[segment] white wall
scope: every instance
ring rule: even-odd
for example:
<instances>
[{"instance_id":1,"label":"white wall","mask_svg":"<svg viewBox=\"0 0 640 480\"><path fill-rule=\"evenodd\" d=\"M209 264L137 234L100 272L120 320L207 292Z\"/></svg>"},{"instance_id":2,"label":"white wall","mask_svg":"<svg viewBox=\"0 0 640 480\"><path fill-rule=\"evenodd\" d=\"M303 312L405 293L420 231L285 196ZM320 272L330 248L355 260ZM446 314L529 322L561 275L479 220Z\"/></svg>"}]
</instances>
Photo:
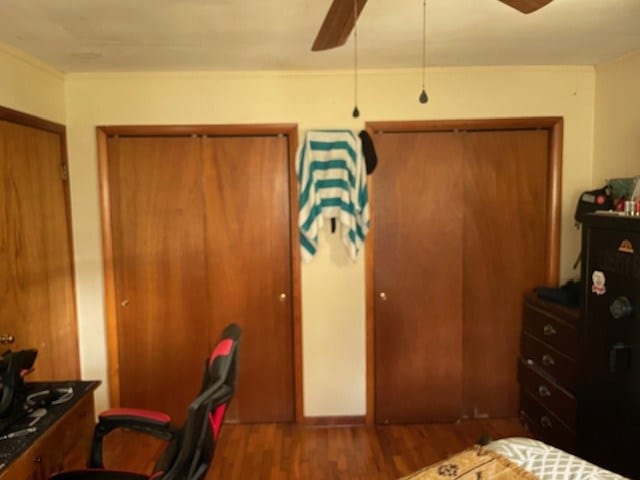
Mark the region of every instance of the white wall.
<instances>
[{"instance_id":1,"label":"white wall","mask_svg":"<svg viewBox=\"0 0 640 480\"><path fill-rule=\"evenodd\" d=\"M612 62L598 66L596 72L595 130L594 135L594 159L593 178L594 186L600 186L608 178L613 178L640 175L640 51L639 51Z\"/></svg>"},{"instance_id":2,"label":"white wall","mask_svg":"<svg viewBox=\"0 0 640 480\"><path fill-rule=\"evenodd\" d=\"M59 123L64 124L65 120L64 77L62 73L23 53L4 44L0 44L0 106L6 107Z\"/></svg>"},{"instance_id":3,"label":"white wall","mask_svg":"<svg viewBox=\"0 0 640 480\"><path fill-rule=\"evenodd\" d=\"M106 347L96 153L96 125L135 124L220 124L294 122L299 124L301 134L308 128L362 128L365 121L487 118L521 116L563 116L565 120L564 141L561 248L561 282L576 275L571 266L579 249L578 233L573 226L572 213L578 193L591 183L595 82L595 69L588 67L532 67L528 68L468 68L432 69L427 72L428 105L420 105L417 99L421 86L421 72L416 70L360 72L359 88L361 117L357 121L351 118L353 85L351 72L84 74L68 75L65 82L68 139L77 276L77 292L83 377L107 380ZM334 236L323 234L320 240L320 252L311 264L302 266L304 414L308 416L331 415L361 415L365 413L365 363L364 264L362 255L354 265L345 258L341 244ZM97 409L107 405L107 393L104 387L97 395Z\"/></svg>"}]
</instances>

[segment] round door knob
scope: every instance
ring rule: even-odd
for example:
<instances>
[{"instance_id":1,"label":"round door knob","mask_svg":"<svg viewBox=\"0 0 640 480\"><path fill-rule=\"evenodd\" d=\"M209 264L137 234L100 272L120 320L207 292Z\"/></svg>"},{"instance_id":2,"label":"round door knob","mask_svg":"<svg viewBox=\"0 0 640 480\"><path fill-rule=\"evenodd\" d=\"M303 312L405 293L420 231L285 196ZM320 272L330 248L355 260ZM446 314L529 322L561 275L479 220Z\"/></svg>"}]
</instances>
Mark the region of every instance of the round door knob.
<instances>
[{"instance_id":1,"label":"round door knob","mask_svg":"<svg viewBox=\"0 0 640 480\"><path fill-rule=\"evenodd\" d=\"M280 302L284 302L285 301L287 297L286 293L281 293L279 296L279 300Z\"/></svg>"},{"instance_id":2,"label":"round door knob","mask_svg":"<svg viewBox=\"0 0 640 480\"><path fill-rule=\"evenodd\" d=\"M381 292L379 295L379 296L382 301L386 301L387 299L387 294L385 292Z\"/></svg>"},{"instance_id":3,"label":"round door knob","mask_svg":"<svg viewBox=\"0 0 640 480\"><path fill-rule=\"evenodd\" d=\"M129 303L128 299L124 299L121 303L122 308L123 307L127 307Z\"/></svg>"},{"instance_id":4,"label":"round door knob","mask_svg":"<svg viewBox=\"0 0 640 480\"><path fill-rule=\"evenodd\" d=\"M631 302L628 298L624 296L620 296L615 299L611 304L609 308L611 315L616 319L620 319L632 317L633 309Z\"/></svg>"},{"instance_id":5,"label":"round door knob","mask_svg":"<svg viewBox=\"0 0 640 480\"><path fill-rule=\"evenodd\" d=\"M1 335L0 336L0 344L6 344L7 342L7 335L3 334Z\"/></svg>"},{"instance_id":6,"label":"round door knob","mask_svg":"<svg viewBox=\"0 0 640 480\"><path fill-rule=\"evenodd\" d=\"M9 334L6 338L7 343L12 344L15 342L15 337L13 335Z\"/></svg>"}]
</instances>

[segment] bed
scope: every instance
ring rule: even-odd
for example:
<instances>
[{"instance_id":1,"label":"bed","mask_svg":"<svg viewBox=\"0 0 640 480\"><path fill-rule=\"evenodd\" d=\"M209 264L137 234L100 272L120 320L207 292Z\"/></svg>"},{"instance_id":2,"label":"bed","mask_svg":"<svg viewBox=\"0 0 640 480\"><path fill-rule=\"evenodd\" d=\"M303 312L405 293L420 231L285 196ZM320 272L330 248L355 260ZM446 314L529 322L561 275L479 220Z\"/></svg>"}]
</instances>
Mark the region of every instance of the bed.
<instances>
[{"instance_id":1,"label":"bed","mask_svg":"<svg viewBox=\"0 0 640 480\"><path fill-rule=\"evenodd\" d=\"M527 438L513 437L492 442L484 446L475 446L438 463L431 465L402 478L401 480L428 480L432 479L469 480L625 480L625 477L601 468L577 457L537 440Z\"/></svg>"}]
</instances>

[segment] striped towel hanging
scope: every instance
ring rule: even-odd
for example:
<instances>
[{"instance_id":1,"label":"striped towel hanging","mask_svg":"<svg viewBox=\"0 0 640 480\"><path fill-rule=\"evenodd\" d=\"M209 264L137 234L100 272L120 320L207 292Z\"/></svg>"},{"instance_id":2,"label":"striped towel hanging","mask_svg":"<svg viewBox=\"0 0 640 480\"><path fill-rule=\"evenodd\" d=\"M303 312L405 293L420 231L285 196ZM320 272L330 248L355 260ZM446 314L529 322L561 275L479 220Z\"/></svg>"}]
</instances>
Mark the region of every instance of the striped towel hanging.
<instances>
[{"instance_id":1,"label":"striped towel hanging","mask_svg":"<svg viewBox=\"0 0 640 480\"><path fill-rule=\"evenodd\" d=\"M369 217L367 183L367 176L360 138L349 130L310 130L306 134L296 156L296 168L299 192L299 221L301 254L303 261L309 262L318 250L318 231L322 227L324 218L338 218L341 237L350 258L355 261L358 253L362 247L369 228Z\"/></svg>"}]
</instances>

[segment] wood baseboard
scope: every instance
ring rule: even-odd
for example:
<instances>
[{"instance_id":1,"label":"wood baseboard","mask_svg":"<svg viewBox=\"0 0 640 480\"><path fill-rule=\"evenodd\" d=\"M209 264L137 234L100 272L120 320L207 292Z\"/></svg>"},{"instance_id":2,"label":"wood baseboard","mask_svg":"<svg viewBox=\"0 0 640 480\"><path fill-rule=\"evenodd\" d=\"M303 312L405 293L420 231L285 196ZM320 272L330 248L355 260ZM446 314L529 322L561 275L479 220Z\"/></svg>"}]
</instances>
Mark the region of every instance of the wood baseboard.
<instances>
[{"instance_id":1,"label":"wood baseboard","mask_svg":"<svg viewBox=\"0 0 640 480\"><path fill-rule=\"evenodd\" d=\"M326 416L308 417L304 417L303 422L304 425L313 426L340 426L363 425L365 424L365 415L361 416Z\"/></svg>"}]
</instances>

